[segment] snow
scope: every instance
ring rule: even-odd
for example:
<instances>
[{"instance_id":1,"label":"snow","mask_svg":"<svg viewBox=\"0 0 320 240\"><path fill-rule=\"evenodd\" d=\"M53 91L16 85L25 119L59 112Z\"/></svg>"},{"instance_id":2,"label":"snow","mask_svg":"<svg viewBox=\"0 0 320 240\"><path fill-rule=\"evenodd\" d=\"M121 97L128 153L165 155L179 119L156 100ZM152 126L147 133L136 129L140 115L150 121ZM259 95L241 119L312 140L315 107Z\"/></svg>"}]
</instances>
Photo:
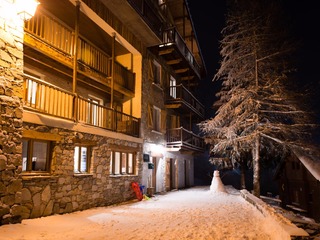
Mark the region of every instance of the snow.
<instances>
[{"instance_id":1,"label":"snow","mask_svg":"<svg viewBox=\"0 0 320 240\"><path fill-rule=\"evenodd\" d=\"M210 191L215 193L216 192L226 192L225 188L220 177L219 171L217 170L215 170L214 173L211 183L210 187Z\"/></svg>"},{"instance_id":2,"label":"snow","mask_svg":"<svg viewBox=\"0 0 320 240\"><path fill-rule=\"evenodd\" d=\"M0 226L0 240L55 240L59 239L68 240L104 240L108 239L135 240L165 240L175 239L184 240L190 239L203 240L216 240L257 239L261 240L290 239L290 237L284 238L278 229L274 227L274 223L245 198L241 196L240 191L236 190L230 186L224 186L223 191L211 191L209 185L182 190L172 191L162 195L156 195L149 199L137 200L130 201L122 204L105 207L101 207L62 215L56 215L40 218L23 220L22 223Z\"/></svg>"}]
</instances>

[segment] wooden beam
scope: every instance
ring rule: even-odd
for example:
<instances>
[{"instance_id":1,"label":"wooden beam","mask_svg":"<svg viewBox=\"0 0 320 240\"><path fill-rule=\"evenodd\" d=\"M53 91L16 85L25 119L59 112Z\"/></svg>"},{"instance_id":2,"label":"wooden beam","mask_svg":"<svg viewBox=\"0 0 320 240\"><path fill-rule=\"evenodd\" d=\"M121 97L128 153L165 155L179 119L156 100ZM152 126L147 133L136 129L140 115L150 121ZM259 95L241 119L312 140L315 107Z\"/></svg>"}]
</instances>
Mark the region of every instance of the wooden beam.
<instances>
[{"instance_id":1,"label":"wooden beam","mask_svg":"<svg viewBox=\"0 0 320 240\"><path fill-rule=\"evenodd\" d=\"M182 77L181 80L183 81L187 80L191 80L194 79L194 76L185 76L187 77Z\"/></svg>"},{"instance_id":2,"label":"wooden beam","mask_svg":"<svg viewBox=\"0 0 320 240\"><path fill-rule=\"evenodd\" d=\"M161 55L159 56L169 54L173 52L175 50L172 48L168 49L167 49L159 51L159 55Z\"/></svg>"},{"instance_id":3,"label":"wooden beam","mask_svg":"<svg viewBox=\"0 0 320 240\"><path fill-rule=\"evenodd\" d=\"M182 104L165 104L165 107L169 109L176 109L182 106L180 105Z\"/></svg>"},{"instance_id":4,"label":"wooden beam","mask_svg":"<svg viewBox=\"0 0 320 240\"><path fill-rule=\"evenodd\" d=\"M185 69L181 69L175 70L175 74L176 72L177 74L186 72L190 69L188 68L183 68Z\"/></svg>"},{"instance_id":5,"label":"wooden beam","mask_svg":"<svg viewBox=\"0 0 320 240\"><path fill-rule=\"evenodd\" d=\"M33 130L23 130L22 135L25 138L30 138L34 139L41 140L58 141L57 142L61 140L61 136L58 134L48 133L44 132L40 132Z\"/></svg>"},{"instance_id":6,"label":"wooden beam","mask_svg":"<svg viewBox=\"0 0 320 240\"><path fill-rule=\"evenodd\" d=\"M182 60L181 58L177 59L168 61L167 62L168 65L172 65L180 63Z\"/></svg>"}]
</instances>

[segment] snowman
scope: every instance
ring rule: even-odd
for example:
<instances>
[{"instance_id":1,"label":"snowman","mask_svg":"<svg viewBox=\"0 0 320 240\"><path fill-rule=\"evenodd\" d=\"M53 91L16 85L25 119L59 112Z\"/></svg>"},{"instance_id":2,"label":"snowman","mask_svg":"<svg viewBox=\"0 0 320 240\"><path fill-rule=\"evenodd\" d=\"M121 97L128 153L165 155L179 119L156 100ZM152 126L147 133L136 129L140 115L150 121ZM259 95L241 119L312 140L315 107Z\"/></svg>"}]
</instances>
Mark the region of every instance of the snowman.
<instances>
[{"instance_id":1,"label":"snowman","mask_svg":"<svg viewBox=\"0 0 320 240\"><path fill-rule=\"evenodd\" d=\"M218 170L215 170L214 173L211 184L210 189L211 192L227 192L224 186L224 185L221 180L220 175Z\"/></svg>"}]
</instances>

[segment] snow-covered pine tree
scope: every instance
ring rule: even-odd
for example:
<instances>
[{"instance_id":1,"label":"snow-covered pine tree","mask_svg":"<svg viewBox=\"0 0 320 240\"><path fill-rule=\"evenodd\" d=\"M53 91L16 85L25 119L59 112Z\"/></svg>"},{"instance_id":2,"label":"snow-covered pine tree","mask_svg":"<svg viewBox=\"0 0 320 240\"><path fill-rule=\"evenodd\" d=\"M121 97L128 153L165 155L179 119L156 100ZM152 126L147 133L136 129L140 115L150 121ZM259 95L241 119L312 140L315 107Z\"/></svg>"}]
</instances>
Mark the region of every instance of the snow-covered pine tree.
<instances>
[{"instance_id":1,"label":"snow-covered pine tree","mask_svg":"<svg viewBox=\"0 0 320 240\"><path fill-rule=\"evenodd\" d=\"M253 168L253 194L260 197L260 165L261 157L276 156L282 156L286 154L287 147L291 144L299 145L309 137L309 130L313 125L308 112L302 111L299 107L297 96L290 88L290 73L293 69L294 49L294 44L289 40L285 22L281 19L283 15L278 1L262 0L251 1L243 0L234 0L229 5L226 17L226 24L222 32L222 38L220 46L220 54L222 58L220 66L212 81L221 81L221 89L216 95L219 99L215 104L218 108L214 117L199 124L200 129L204 134L206 140L212 147L211 153L213 161L225 157L231 159L233 163L252 164ZM241 186L245 187L243 176Z\"/></svg>"}]
</instances>

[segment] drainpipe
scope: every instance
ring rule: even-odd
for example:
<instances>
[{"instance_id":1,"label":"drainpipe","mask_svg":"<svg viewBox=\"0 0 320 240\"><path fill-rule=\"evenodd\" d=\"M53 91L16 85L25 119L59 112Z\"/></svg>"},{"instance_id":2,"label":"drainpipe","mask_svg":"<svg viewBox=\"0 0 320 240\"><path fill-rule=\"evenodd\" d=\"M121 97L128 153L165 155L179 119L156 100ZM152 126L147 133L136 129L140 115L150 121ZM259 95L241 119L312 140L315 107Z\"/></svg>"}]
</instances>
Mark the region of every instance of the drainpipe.
<instances>
[{"instance_id":1,"label":"drainpipe","mask_svg":"<svg viewBox=\"0 0 320 240\"><path fill-rule=\"evenodd\" d=\"M75 26L74 41L73 45L74 43L73 49L74 47L73 54L73 89L72 89L74 96L74 102L73 107L74 105L73 114L74 121L77 121L77 95L76 91L77 79L77 71L78 67L77 66L78 48L79 29L79 25L80 7L80 1L76 1L76 13Z\"/></svg>"},{"instance_id":2,"label":"drainpipe","mask_svg":"<svg viewBox=\"0 0 320 240\"><path fill-rule=\"evenodd\" d=\"M114 79L115 63L115 45L116 33L113 33L112 50L112 59L111 76L111 99L110 106L113 110L114 100Z\"/></svg>"},{"instance_id":3,"label":"drainpipe","mask_svg":"<svg viewBox=\"0 0 320 240\"><path fill-rule=\"evenodd\" d=\"M133 113L133 102L131 97L130 99L130 113L131 117ZM133 54L131 54L131 69L133 72ZM135 89L135 86L134 87Z\"/></svg>"}]
</instances>

